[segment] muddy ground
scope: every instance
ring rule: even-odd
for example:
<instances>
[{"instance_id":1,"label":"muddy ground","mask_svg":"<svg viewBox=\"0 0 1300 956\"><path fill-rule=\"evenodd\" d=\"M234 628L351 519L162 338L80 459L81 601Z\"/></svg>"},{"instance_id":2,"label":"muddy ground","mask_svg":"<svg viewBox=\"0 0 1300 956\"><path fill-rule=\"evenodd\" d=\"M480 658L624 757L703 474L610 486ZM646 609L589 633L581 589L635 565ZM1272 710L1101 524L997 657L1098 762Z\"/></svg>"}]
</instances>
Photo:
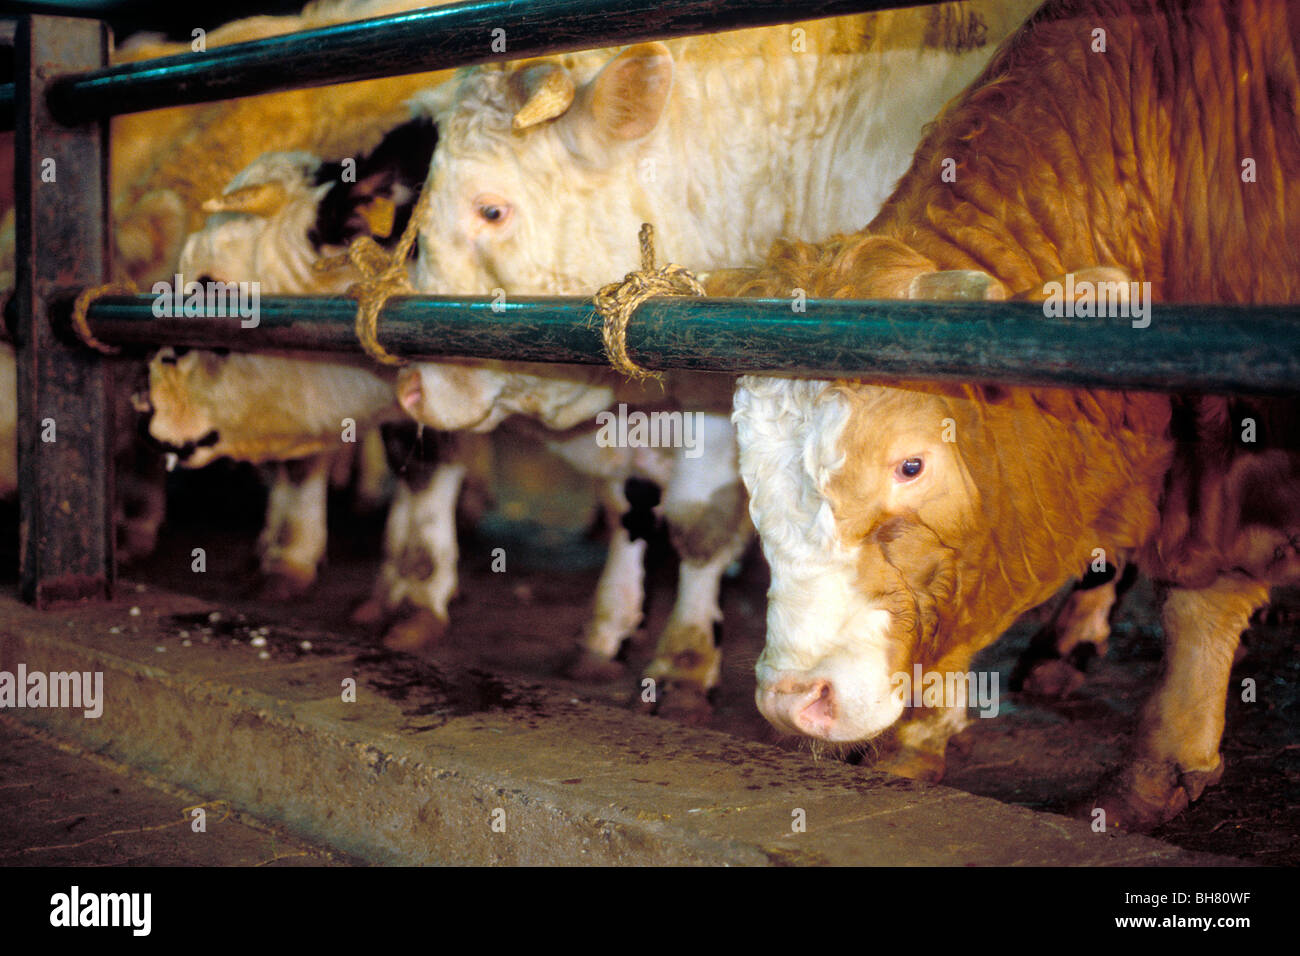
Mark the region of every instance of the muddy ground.
<instances>
[{"instance_id":1,"label":"muddy ground","mask_svg":"<svg viewBox=\"0 0 1300 956\"><path fill-rule=\"evenodd\" d=\"M637 706L636 680L671 605L676 562L662 540L652 550L647 622L641 639L626 648L626 676L611 683L577 682L560 677L580 634L604 552L597 520L585 536L544 521L531 526L518 520L521 514L551 518L550 512L497 496L497 509L462 537L461 591L452 607L453 627L432 660L471 665L553 686L559 691L621 706ZM997 670L1002 694L995 718L976 719L949 750L946 784L973 793L1042 810L1065 812L1088 797L1099 778L1121 761L1137 711L1158 671L1161 635L1150 586L1141 580L1125 599L1106 658L1092 662L1084 685L1064 700L1035 700L1007 691L1011 668L1048 611L1034 611L976 660L976 670ZM327 631L363 649L379 647L372 629L349 622L349 611L367 596L377 564L382 515L358 515L344 492L332 499L330 556L318 583L305 598L277 606L252 597L254 550L264 496L253 469L221 463L203 472L172 476L168 519L158 550L147 560L122 568L119 576L220 601L250 624ZM1262 865L1296 865L1300 854L1300 593L1288 592L1246 634L1245 651L1234 668L1223 751L1228 768L1223 780L1186 813L1153 834L1180 847L1232 856ZM807 745L777 738L753 706L753 663L762 649L767 568L754 547L737 577L726 582L723 598L725 666L709 727L792 748ZM490 566L494 547L506 547L507 572L494 574ZM191 572L191 550L206 548L207 573ZM1256 680L1257 701L1242 702L1240 688L1245 677ZM14 555L9 545L0 568L6 582L14 580ZM585 488L559 489L582 502ZM11 527L13 509L0 516Z\"/></svg>"}]
</instances>

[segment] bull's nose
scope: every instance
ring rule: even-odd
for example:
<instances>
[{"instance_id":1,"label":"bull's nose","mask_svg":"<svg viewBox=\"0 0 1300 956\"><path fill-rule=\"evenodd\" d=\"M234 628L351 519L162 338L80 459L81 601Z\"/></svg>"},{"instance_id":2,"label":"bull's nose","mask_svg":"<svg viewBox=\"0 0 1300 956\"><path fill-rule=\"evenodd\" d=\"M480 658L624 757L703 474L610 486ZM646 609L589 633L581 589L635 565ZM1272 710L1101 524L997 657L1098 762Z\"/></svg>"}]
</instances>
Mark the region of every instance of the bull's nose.
<instances>
[{"instance_id":1,"label":"bull's nose","mask_svg":"<svg viewBox=\"0 0 1300 956\"><path fill-rule=\"evenodd\" d=\"M759 710L777 729L790 730L809 736L825 739L831 738L835 724L835 696L831 682L825 678L787 677L766 686L760 685L756 695Z\"/></svg>"},{"instance_id":2,"label":"bull's nose","mask_svg":"<svg viewBox=\"0 0 1300 956\"><path fill-rule=\"evenodd\" d=\"M423 403L423 381L418 369L408 366L399 373L395 390L400 406L415 418Z\"/></svg>"}]
</instances>

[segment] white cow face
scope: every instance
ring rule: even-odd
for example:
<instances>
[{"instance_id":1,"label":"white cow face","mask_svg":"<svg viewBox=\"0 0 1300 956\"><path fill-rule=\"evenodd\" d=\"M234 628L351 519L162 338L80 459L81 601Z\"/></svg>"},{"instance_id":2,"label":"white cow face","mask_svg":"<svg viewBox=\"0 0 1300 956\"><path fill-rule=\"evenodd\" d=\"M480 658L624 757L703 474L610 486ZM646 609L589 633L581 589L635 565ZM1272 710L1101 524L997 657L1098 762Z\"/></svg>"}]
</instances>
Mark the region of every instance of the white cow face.
<instances>
[{"instance_id":1,"label":"white cow face","mask_svg":"<svg viewBox=\"0 0 1300 956\"><path fill-rule=\"evenodd\" d=\"M663 115L671 86L672 59L662 43L630 47L610 61L608 54L582 54L563 61L545 60L509 70L487 66L468 71L448 105L434 112L441 135L426 187L428 208L420 223L415 288L431 294L587 294L639 264L637 234L645 215L642 189L635 174L636 157ZM590 370L538 369L501 363L421 364L404 376L399 401L418 421L442 429L489 430L510 414L526 414L553 428L566 429L600 411L613 397L608 385Z\"/></svg>"},{"instance_id":2,"label":"white cow face","mask_svg":"<svg viewBox=\"0 0 1300 956\"><path fill-rule=\"evenodd\" d=\"M206 277L223 282L259 281L262 293L315 294L338 294L358 277L350 267L328 272L314 271L313 264L322 253L314 248L307 235L316 221L318 205L332 184L316 182L321 160L305 152L270 152L258 158L236 177L221 195L203 206L211 214L203 228L187 237L179 262L180 272L188 282Z\"/></svg>"},{"instance_id":3,"label":"white cow face","mask_svg":"<svg viewBox=\"0 0 1300 956\"><path fill-rule=\"evenodd\" d=\"M934 663L934 643L956 591L955 560L946 536L977 525L978 498L954 447L944 442L945 406L936 396L860 385L849 392L822 382L742 377L734 402L742 475L751 497L751 511L772 571L766 644L757 666L757 704L777 728L839 743L869 739L892 725L904 713L896 679L916 662Z\"/></svg>"},{"instance_id":4,"label":"white cow face","mask_svg":"<svg viewBox=\"0 0 1300 956\"><path fill-rule=\"evenodd\" d=\"M466 73L451 105L437 117L441 137L426 186L430 204L420 226L416 287L427 293L586 294L638 264L637 233L645 214L642 188L635 173L636 157L656 127L667 103L673 71L671 55L663 44L643 44L624 51L595 71L608 54L583 54L566 61L539 61L511 70L481 66ZM595 76L583 84L582 74Z\"/></svg>"}]
</instances>

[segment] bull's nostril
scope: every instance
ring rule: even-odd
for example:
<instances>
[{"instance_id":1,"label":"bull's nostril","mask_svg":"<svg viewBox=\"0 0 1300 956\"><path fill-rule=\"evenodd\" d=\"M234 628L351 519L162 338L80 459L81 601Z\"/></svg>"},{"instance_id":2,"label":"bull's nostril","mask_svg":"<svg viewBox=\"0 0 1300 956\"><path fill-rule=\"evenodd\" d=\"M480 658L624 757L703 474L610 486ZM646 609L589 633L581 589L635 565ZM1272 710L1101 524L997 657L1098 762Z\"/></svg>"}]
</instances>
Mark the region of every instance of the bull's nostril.
<instances>
[{"instance_id":1,"label":"bull's nostril","mask_svg":"<svg viewBox=\"0 0 1300 956\"><path fill-rule=\"evenodd\" d=\"M809 679L804 675L784 677L786 678L758 687L756 698L760 710L768 720L780 729L820 738L831 739L836 723L835 711L836 703L832 681L824 678Z\"/></svg>"},{"instance_id":2,"label":"bull's nostril","mask_svg":"<svg viewBox=\"0 0 1300 956\"><path fill-rule=\"evenodd\" d=\"M399 376L396 387L396 392L400 406L413 416L423 403L422 378L418 371L409 368L402 371Z\"/></svg>"},{"instance_id":3,"label":"bull's nostril","mask_svg":"<svg viewBox=\"0 0 1300 956\"><path fill-rule=\"evenodd\" d=\"M828 680L815 681L802 698L796 717L796 722L804 732L817 736L829 736L835 722L833 688Z\"/></svg>"}]
</instances>

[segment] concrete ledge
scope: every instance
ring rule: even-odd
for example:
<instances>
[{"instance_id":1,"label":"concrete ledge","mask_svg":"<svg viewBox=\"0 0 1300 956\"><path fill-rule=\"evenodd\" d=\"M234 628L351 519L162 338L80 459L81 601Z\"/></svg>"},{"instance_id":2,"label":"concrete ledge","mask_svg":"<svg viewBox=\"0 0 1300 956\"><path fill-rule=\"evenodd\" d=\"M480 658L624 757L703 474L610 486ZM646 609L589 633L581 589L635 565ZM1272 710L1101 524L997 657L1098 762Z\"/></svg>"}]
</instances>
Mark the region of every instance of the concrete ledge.
<instances>
[{"instance_id":1,"label":"concrete ledge","mask_svg":"<svg viewBox=\"0 0 1300 956\"><path fill-rule=\"evenodd\" d=\"M103 671L105 704L98 720L69 709L13 709L9 714L201 794L222 799L312 840L374 862L388 864L553 864L1112 865L1231 865L1234 861L1181 850L1155 840L1117 833L1097 834L1080 821L1010 806L942 787L932 787L571 698L563 689L506 681L476 669L449 671L409 657L368 653L330 635L241 622L194 598L144 591L109 605L38 613L8 597L0 601L0 671ZM343 685L355 679L356 702L343 701Z\"/></svg>"}]
</instances>

